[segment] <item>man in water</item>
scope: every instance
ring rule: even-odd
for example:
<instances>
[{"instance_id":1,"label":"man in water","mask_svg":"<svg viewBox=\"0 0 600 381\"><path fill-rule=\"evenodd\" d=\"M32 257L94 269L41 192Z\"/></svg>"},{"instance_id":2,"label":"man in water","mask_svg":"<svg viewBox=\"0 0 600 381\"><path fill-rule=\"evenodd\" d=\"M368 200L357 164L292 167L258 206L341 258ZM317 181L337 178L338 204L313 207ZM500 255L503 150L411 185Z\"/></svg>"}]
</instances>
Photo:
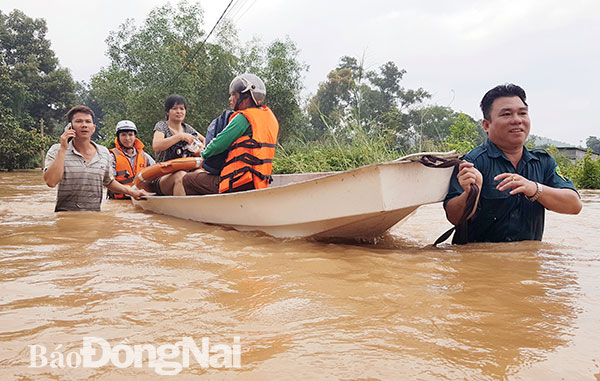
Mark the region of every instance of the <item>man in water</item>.
<instances>
[{"instance_id":1,"label":"man in water","mask_svg":"<svg viewBox=\"0 0 600 381\"><path fill-rule=\"evenodd\" d=\"M80 105L72 108L68 111L67 118L70 126L61 135L59 144L55 144L47 151L44 170L44 180L49 187L55 187L58 183L57 201L55 211L67 211L84 210L99 211L102 199L102 185L106 186L111 192L127 194L137 200L148 193L144 191L125 186L114 180L110 165L110 153L107 148L91 141L91 137L96 128L94 121L94 113L89 107Z\"/></svg>"},{"instance_id":2,"label":"man in water","mask_svg":"<svg viewBox=\"0 0 600 381\"><path fill-rule=\"evenodd\" d=\"M488 141L469 152L459 167L455 168L444 204L447 217L450 222L456 225L463 214L471 184L476 184L479 188L474 208L467 223L468 237L466 242L499 242L529 240L541 240L543 234L545 209L567 214L578 214L582 208L580 198L572 182L562 176L554 159L544 150L528 150L524 145L530 131L530 121L525 91L514 84L498 85L486 93L481 102L481 108L484 116L483 127L488 135ZM455 234L453 243L459 243Z\"/></svg>"}]
</instances>

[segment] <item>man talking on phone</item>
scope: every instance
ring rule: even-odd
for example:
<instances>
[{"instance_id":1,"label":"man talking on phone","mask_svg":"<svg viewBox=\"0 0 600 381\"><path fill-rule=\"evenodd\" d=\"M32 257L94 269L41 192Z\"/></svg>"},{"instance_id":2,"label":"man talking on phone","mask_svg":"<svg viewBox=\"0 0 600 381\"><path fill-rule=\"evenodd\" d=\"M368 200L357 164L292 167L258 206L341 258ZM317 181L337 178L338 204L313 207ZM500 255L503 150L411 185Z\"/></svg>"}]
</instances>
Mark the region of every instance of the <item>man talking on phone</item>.
<instances>
[{"instance_id":1,"label":"man talking on phone","mask_svg":"<svg viewBox=\"0 0 600 381\"><path fill-rule=\"evenodd\" d=\"M138 199L147 194L145 191L125 186L114 180L111 170L110 161L110 153L107 148L91 141L91 136L95 132L94 115L93 111L87 106L79 105L72 108L66 113L70 128L66 128L60 138L60 144L55 144L48 150L45 161L44 179L49 188L58 185L57 199L55 211L74 211L78 210L99 211L102 200L102 189L103 185L113 192L125 194Z\"/></svg>"}]
</instances>

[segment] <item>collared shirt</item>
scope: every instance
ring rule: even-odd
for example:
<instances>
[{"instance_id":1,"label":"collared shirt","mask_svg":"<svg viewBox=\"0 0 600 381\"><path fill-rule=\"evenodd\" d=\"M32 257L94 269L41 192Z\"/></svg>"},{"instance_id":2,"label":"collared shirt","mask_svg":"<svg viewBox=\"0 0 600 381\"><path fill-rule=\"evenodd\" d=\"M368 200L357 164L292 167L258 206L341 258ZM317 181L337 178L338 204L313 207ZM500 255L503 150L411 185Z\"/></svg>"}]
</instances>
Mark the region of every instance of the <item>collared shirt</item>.
<instances>
[{"instance_id":1,"label":"collared shirt","mask_svg":"<svg viewBox=\"0 0 600 381\"><path fill-rule=\"evenodd\" d=\"M106 147L92 143L96 148L96 153L88 164L85 159L73 146L73 142L69 142L65 155L64 172L61 180L58 185L57 200L55 211L64 211L81 210L100 211L100 207L102 199L103 185L108 185L112 182L114 178L111 172L110 161L110 156L112 156ZM46 157L44 171L46 171L55 160L61 144L54 144L48 151Z\"/></svg>"},{"instance_id":2,"label":"collared shirt","mask_svg":"<svg viewBox=\"0 0 600 381\"><path fill-rule=\"evenodd\" d=\"M529 180L543 184L553 188L567 188L576 191L575 187L571 181L561 176L554 159L546 151L537 149L531 151L524 147L522 157L515 168L512 163L498 147L489 140L468 153L463 159L473 163L482 174L483 182L480 197L476 212L468 223L468 242L499 242L529 240L541 240L544 228L545 208L540 202L531 202L521 193L514 195L509 194L510 190L500 191L495 188L501 181L494 181L494 177L502 173L514 173L522 176ZM448 193L444 202L444 208L449 200L464 193L456 177L459 168L455 168L450 183Z\"/></svg>"}]
</instances>

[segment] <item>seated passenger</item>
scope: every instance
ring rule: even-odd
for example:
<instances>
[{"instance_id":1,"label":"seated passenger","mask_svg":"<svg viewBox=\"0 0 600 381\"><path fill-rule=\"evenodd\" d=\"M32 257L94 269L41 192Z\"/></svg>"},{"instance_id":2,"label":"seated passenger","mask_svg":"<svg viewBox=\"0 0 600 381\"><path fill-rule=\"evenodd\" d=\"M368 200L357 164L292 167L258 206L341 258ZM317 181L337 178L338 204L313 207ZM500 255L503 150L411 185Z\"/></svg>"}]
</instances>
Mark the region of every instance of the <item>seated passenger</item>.
<instances>
[{"instance_id":1,"label":"seated passenger","mask_svg":"<svg viewBox=\"0 0 600 381\"><path fill-rule=\"evenodd\" d=\"M157 122L154 128L154 133L152 146L156 154L156 160L158 163L178 158L193 156L200 156L200 150L195 151L190 147L195 144L196 146L201 148L204 144L205 138L189 125L183 122L186 115L187 103L185 99L178 95L170 95L165 102L166 121L161 121ZM166 175L154 181L152 188L154 192L160 195L175 195L177 196L186 195L181 181L186 172L184 171L179 171Z\"/></svg>"},{"instance_id":2,"label":"seated passenger","mask_svg":"<svg viewBox=\"0 0 600 381\"><path fill-rule=\"evenodd\" d=\"M131 186L136 175L145 168L155 164L154 159L147 153L143 151L144 145L137 137L137 127L131 120L123 120L118 123L116 127L115 148L110 149L111 154L111 165L115 179L120 183L127 186ZM130 197L122 193L114 193L108 189L108 197L112 199L129 199Z\"/></svg>"},{"instance_id":3,"label":"seated passenger","mask_svg":"<svg viewBox=\"0 0 600 381\"><path fill-rule=\"evenodd\" d=\"M217 135L206 147L202 154L203 162L211 163L212 171L203 165L204 170L186 174L183 178L183 187L187 195L198 195L242 191L246 190L267 188L272 180L271 175L279 127L276 117L268 107L263 105L266 95L266 89L262 80L257 76L250 74L245 74L235 77L229 87L229 101L234 112L224 130ZM210 160L217 156L226 154L225 160Z\"/></svg>"}]
</instances>

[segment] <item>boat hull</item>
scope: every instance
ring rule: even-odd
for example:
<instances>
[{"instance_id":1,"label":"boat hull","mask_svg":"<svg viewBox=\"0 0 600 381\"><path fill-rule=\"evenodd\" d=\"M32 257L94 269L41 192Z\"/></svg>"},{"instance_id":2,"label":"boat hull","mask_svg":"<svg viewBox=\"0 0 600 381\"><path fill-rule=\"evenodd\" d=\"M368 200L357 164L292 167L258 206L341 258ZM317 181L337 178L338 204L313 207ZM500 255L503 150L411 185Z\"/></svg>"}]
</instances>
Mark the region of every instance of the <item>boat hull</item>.
<instances>
[{"instance_id":1,"label":"boat hull","mask_svg":"<svg viewBox=\"0 0 600 381\"><path fill-rule=\"evenodd\" d=\"M273 185L267 189L227 194L199 196L151 196L144 200L133 200L135 205L149 211L201 222L226 226L242 231L261 231L276 237L310 237L319 238L370 239L380 236L391 227L409 215L421 205L442 201L446 194L452 168L430 168L415 162L391 162L371 165L344 172L317 174L284 175L276 176Z\"/></svg>"}]
</instances>

